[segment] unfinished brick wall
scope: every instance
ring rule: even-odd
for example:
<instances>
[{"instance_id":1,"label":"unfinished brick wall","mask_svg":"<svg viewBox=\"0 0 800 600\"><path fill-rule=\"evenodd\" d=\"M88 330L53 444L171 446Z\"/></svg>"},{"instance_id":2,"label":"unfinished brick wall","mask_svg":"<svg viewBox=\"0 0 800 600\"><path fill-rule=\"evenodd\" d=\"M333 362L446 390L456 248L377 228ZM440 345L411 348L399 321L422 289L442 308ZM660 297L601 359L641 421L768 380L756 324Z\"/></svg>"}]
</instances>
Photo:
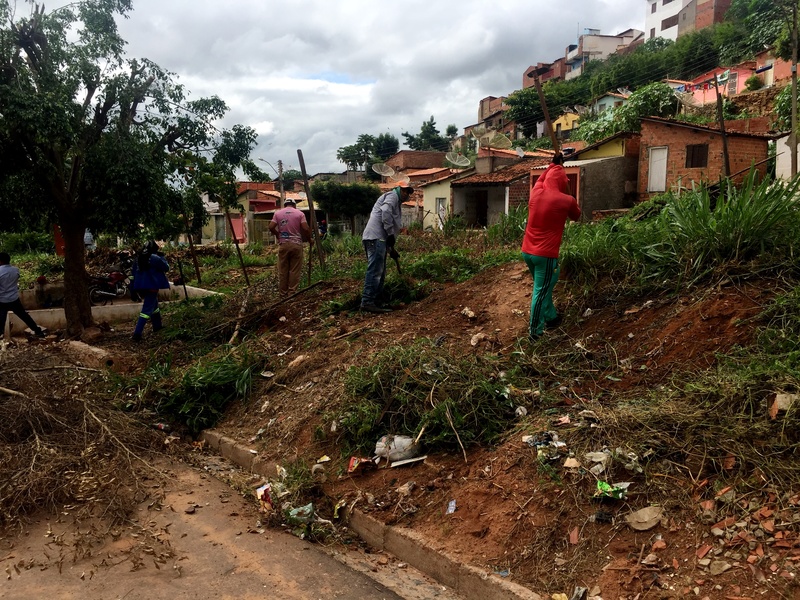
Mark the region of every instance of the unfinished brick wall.
<instances>
[{"instance_id":1,"label":"unfinished brick wall","mask_svg":"<svg viewBox=\"0 0 800 600\"><path fill-rule=\"evenodd\" d=\"M527 206L529 199L530 187L529 176L524 177L512 182L509 187L509 210L511 210L522 203Z\"/></svg>"},{"instance_id":2,"label":"unfinished brick wall","mask_svg":"<svg viewBox=\"0 0 800 600\"><path fill-rule=\"evenodd\" d=\"M724 172L722 138L720 133L672 125L644 121L642 125L639 167L639 183L638 188L640 200L645 200L658 193L648 193L649 167L649 149L653 147L668 147L666 186L668 191L676 188L680 184L683 188L691 187L692 182L717 182ZM745 172L734 176L734 181L738 183L744 179L751 164L767 159L768 145L767 139L733 135L728 137L728 145L731 173ZM705 168L686 168L686 146L695 144L708 144L708 162ZM766 164L762 163L757 168L762 174L766 173Z\"/></svg>"},{"instance_id":3,"label":"unfinished brick wall","mask_svg":"<svg viewBox=\"0 0 800 600\"><path fill-rule=\"evenodd\" d=\"M723 21L726 13L730 6L732 0L698 0L696 9L695 26L697 30L710 26L715 23L719 23Z\"/></svg>"}]
</instances>

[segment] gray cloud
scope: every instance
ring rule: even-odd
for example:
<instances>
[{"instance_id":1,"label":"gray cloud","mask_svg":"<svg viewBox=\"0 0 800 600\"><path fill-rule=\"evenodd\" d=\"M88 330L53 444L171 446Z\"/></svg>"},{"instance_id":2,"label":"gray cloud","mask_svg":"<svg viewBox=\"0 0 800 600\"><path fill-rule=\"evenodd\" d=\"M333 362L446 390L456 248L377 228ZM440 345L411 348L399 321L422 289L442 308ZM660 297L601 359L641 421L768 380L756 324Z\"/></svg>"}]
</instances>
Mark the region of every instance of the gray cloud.
<instances>
[{"instance_id":1,"label":"gray cloud","mask_svg":"<svg viewBox=\"0 0 800 600\"><path fill-rule=\"evenodd\" d=\"M223 125L246 124L259 131L259 146L253 155L298 168L296 149L302 148L309 173L344 170L335 157L338 147L354 143L359 134L393 133L402 142L401 131L416 132L432 114L441 132L452 123L460 129L477 121L478 102L484 97L506 95L521 87L523 73L528 65L557 58L585 26L600 29L605 34L614 34L630 27L643 28L646 4L638 0L576 0L562 5L541 0L506 0L500 4L476 0L398 0L391 2L372 0L272 0L133 0L134 10L119 26L131 56L148 58L176 74L195 97L217 94L232 108Z\"/></svg>"}]
</instances>

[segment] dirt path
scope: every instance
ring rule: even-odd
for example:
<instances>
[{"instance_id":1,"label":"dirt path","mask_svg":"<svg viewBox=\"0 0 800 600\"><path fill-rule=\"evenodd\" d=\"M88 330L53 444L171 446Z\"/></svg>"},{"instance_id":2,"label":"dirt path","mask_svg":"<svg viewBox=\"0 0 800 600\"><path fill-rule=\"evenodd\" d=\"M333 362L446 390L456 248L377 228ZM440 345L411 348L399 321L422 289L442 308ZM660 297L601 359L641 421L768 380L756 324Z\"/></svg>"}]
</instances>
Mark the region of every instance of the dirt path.
<instances>
[{"instance_id":1,"label":"dirt path","mask_svg":"<svg viewBox=\"0 0 800 600\"><path fill-rule=\"evenodd\" d=\"M43 598L109 600L176 600L181 598L246 600L266 597L290 600L325 598L358 599L416 599L436 597L446 600L455 600L454 596L408 568L396 568L390 557L348 552L342 561L323 549L280 530L263 530L258 522L259 516L253 504L218 480L195 468L176 463L169 465L170 480L161 502L140 507L134 523L113 529L108 536L95 535L91 524L83 523L76 527L66 509L58 522L41 517L18 539L0 539L0 563L7 578L0 587L0 598L12 600Z\"/></svg>"}]
</instances>

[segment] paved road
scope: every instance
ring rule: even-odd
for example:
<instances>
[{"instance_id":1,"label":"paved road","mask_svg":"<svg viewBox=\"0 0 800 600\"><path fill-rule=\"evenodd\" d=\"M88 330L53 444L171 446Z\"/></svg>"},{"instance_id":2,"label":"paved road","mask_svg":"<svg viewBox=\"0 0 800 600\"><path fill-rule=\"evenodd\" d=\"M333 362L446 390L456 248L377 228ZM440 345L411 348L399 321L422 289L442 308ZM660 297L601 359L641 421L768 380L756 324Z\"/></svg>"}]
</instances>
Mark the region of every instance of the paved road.
<instances>
[{"instance_id":1,"label":"paved road","mask_svg":"<svg viewBox=\"0 0 800 600\"><path fill-rule=\"evenodd\" d=\"M0 564L7 579L0 584L0 598L9 600L52 599L67 600L94 600L267 599L292 600L335 599L351 600L431 598L452 599L454 595L387 557L348 552L348 560L356 560L364 571L376 571L398 594L361 572L351 569L321 548L282 531L247 532L256 528L259 515L254 506L221 482L198 469L179 464L170 466L171 479L161 508L140 506L137 522L158 535L156 539L143 534L139 526L121 526L115 532L118 538L108 537L101 543L80 546L89 556L72 563L76 539L89 540L88 536L76 537L71 515L62 515L63 523L39 519L21 538L0 540ZM65 555L59 575L58 554ZM89 532L89 524L81 524L80 531Z\"/></svg>"}]
</instances>

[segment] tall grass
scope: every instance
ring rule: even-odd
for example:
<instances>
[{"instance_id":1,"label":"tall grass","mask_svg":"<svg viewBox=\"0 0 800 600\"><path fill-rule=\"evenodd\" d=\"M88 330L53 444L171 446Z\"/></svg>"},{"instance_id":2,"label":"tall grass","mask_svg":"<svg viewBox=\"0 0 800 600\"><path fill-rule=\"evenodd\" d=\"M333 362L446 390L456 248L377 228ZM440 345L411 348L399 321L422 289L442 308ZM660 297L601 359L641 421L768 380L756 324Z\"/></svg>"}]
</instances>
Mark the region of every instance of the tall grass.
<instances>
[{"instance_id":1,"label":"tall grass","mask_svg":"<svg viewBox=\"0 0 800 600\"><path fill-rule=\"evenodd\" d=\"M636 220L630 216L594 224L567 226L562 251L562 266L581 282L591 284L606 276L629 279L635 276L645 288L667 288L699 282L718 270L748 264L750 269L758 265L774 268L792 264L800 239L800 213L797 201L800 179L787 182L765 180L759 181L757 172L753 169L739 189L732 184L725 185L721 196L715 201L709 188L703 187L669 200L662 210L647 219Z\"/></svg>"}]
</instances>

